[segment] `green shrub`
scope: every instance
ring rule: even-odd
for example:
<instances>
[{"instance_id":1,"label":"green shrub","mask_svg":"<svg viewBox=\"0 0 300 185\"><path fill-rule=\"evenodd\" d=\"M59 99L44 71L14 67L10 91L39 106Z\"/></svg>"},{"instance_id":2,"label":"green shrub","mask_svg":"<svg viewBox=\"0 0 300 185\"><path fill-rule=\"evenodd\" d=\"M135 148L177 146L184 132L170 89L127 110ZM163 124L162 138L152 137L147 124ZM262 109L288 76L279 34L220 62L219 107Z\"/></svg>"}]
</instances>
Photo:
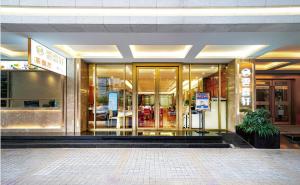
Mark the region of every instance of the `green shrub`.
<instances>
[{"instance_id":1,"label":"green shrub","mask_svg":"<svg viewBox=\"0 0 300 185\"><path fill-rule=\"evenodd\" d=\"M265 109L258 109L253 112L247 112L243 119L243 122L239 125L238 126L241 130L249 134L256 133L257 133L262 137L269 137L274 135L279 134L279 130L276 126L272 124L269 111Z\"/></svg>"}]
</instances>

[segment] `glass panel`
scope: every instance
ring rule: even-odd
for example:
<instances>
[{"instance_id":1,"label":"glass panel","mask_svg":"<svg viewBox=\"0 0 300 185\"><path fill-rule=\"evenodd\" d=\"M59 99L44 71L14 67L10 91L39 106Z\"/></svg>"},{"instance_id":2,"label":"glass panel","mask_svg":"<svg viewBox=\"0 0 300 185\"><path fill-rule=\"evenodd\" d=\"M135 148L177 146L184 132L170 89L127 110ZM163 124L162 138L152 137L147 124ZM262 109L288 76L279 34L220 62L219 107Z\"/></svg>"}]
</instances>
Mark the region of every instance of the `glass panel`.
<instances>
[{"instance_id":1,"label":"glass panel","mask_svg":"<svg viewBox=\"0 0 300 185\"><path fill-rule=\"evenodd\" d=\"M126 65L126 72L125 89L125 123L125 128L132 128L132 87L133 89L132 82L132 65Z\"/></svg>"},{"instance_id":2,"label":"glass panel","mask_svg":"<svg viewBox=\"0 0 300 185\"><path fill-rule=\"evenodd\" d=\"M275 112L275 122L289 122L289 111L288 94L288 86L276 86L275 85L274 90Z\"/></svg>"},{"instance_id":3,"label":"glass panel","mask_svg":"<svg viewBox=\"0 0 300 185\"><path fill-rule=\"evenodd\" d=\"M226 129L227 127L227 94L228 78L228 74L227 65L220 65L221 69L221 88L220 107L221 121L220 119L221 125L221 129Z\"/></svg>"},{"instance_id":4,"label":"glass panel","mask_svg":"<svg viewBox=\"0 0 300 185\"><path fill-rule=\"evenodd\" d=\"M257 89L256 92L256 101L269 102L270 95L269 91L270 91L268 86L259 86L255 89Z\"/></svg>"},{"instance_id":5,"label":"glass panel","mask_svg":"<svg viewBox=\"0 0 300 185\"><path fill-rule=\"evenodd\" d=\"M176 128L176 106L177 86L177 68L160 68L159 71L159 123L159 128L167 128L172 129Z\"/></svg>"},{"instance_id":6,"label":"glass panel","mask_svg":"<svg viewBox=\"0 0 300 185\"><path fill-rule=\"evenodd\" d=\"M1 70L1 101L2 106L1 109L1 128L12 129L64 129L63 108L63 95L64 77L54 73L46 71L18 71L2 72Z\"/></svg>"},{"instance_id":7,"label":"glass panel","mask_svg":"<svg viewBox=\"0 0 300 185\"><path fill-rule=\"evenodd\" d=\"M121 128L122 126L124 114L123 107L123 102L124 82L125 70L124 65L97 65L96 76L96 128Z\"/></svg>"},{"instance_id":8,"label":"glass panel","mask_svg":"<svg viewBox=\"0 0 300 185\"><path fill-rule=\"evenodd\" d=\"M188 128L190 127L189 120L189 114L190 110L189 105L189 94L190 96L189 89L190 89L189 84L189 74L190 70L189 69L189 65L185 65L183 66L182 77L182 98L183 104L182 102L183 108L182 106L183 120L183 128Z\"/></svg>"},{"instance_id":9,"label":"glass panel","mask_svg":"<svg viewBox=\"0 0 300 185\"><path fill-rule=\"evenodd\" d=\"M141 128L155 128L155 68L138 68L138 81L137 79L138 85L138 127Z\"/></svg>"},{"instance_id":10,"label":"glass panel","mask_svg":"<svg viewBox=\"0 0 300 185\"><path fill-rule=\"evenodd\" d=\"M94 83L95 77L94 79L95 71L95 66L94 64L90 64L89 67L89 89L88 106L88 128L90 129L94 129L94 111L95 113L94 106L94 88L95 90L94 86L95 82Z\"/></svg>"},{"instance_id":11,"label":"glass panel","mask_svg":"<svg viewBox=\"0 0 300 185\"><path fill-rule=\"evenodd\" d=\"M195 109L196 98L195 97L197 92L209 92L211 97L210 104L210 109L209 111L205 111L205 123L206 129L218 129L218 65L191 65L191 94L192 100L191 105L192 121L191 128L197 128L202 127L201 123L199 121L199 113Z\"/></svg>"}]
</instances>

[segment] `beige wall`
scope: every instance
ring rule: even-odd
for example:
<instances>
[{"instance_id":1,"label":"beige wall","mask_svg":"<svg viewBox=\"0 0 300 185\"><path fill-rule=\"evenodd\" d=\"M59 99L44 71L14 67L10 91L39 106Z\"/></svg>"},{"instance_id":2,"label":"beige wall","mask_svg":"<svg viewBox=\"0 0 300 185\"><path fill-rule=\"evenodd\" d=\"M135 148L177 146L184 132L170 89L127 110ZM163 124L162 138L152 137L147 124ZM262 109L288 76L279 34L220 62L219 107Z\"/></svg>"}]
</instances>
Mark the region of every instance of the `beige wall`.
<instances>
[{"instance_id":1,"label":"beige wall","mask_svg":"<svg viewBox=\"0 0 300 185\"><path fill-rule=\"evenodd\" d=\"M42 99L53 99L62 100L63 94L63 81L61 76L57 74L50 72L43 71L39 72L11 72L10 74L11 94L11 98L16 99L31 99L35 100ZM12 107L24 107L24 101L12 101ZM49 100L40 100L40 107L43 104L47 104Z\"/></svg>"}]
</instances>

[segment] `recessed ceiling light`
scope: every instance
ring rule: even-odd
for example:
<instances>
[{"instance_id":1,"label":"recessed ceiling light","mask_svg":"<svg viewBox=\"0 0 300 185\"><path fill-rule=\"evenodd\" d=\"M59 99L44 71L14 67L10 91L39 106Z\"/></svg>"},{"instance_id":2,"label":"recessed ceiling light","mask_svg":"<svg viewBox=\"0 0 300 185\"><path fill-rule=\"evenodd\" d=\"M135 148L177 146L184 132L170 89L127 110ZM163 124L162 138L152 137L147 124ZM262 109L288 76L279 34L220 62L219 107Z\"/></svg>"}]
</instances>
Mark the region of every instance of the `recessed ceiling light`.
<instances>
[{"instance_id":1,"label":"recessed ceiling light","mask_svg":"<svg viewBox=\"0 0 300 185\"><path fill-rule=\"evenodd\" d=\"M132 54L134 58L185 58L187 54L192 47L192 45L132 45L128 46L130 47Z\"/></svg>"},{"instance_id":2,"label":"recessed ceiling light","mask_svg":"<svg viewBox=\"0 0 300 185\"><path fill-rule=\"evenodd\" d=\"M255 69L258 70L269 70L273 68L278 67L282 65L288 64L290 62L256 62L255 65Z\"/></svg>"},{"instance_id":3,"label":"recessed ceiling light","mask_svg":"<svg viewBox=\"0 0 300 185\"><path fill-rule=\"evenodd\" d=\"M299 59L300 57L300 47L299 45L297 46L288 46L273 50L273 51L268 52L263 55L257 58L262 59Z\"/></svg>"},{"instance_id":4,"label":"recessed ceiling light","mask_svg":"<svg viewBox=\"0 0 300 185\"><path fill-rule=\"evenodd\" d=\"M294 70L292 71L297 70L299 73L300 69L300 65L298 62L297 64L293 64L286 66L276 69L277 70Z\"/></svg>"},{"instance_id":5,"label":"recessed ceiling light","mask_svg":"<svg viewBox=\"0 0 300 185\"><path fill-rule=\"evenodd\" d=\"M191 16L195 17L210 16L216 17L217 16L272 16L300 15L300 6L280 7L234 7L230 8L226 7L212 8L66 8L44 7L21 7L1 6L1 15L8 15L31 16L144 16L169 16Z\"/></svg>"},{"instance_id":6,"label":"recessed ceiling light","mask_svg":"<svg viewBox=\"0 0 300 185\"><path fill-rule=\"evenodd\" d=\"M267 47L269 45L206 45L198 54L196 57L197 58L245 58L249 57L262 49Z\"/></svg>"},{"instance_id":7,"label":"recessed ceiling light","mask_svg":"<svg viewBox=\"0 0 300 185\"><path fill-rule=\"evenodd\" d=\"M22 56L26 56L27 52L23 52L15 51L5 48L1 46L0 47L0 53L7 56L14 57Z\"/></svg>"},{"instance_id":8,"label":"recessed ceiling light","mask_svg":"<svg viewBox=\"0 0 300 185\"><path fill-rule=\"evenodd\" d=\"M60 49L67 54L74 58L123 58L122 54L121 54L116 45L56 45L54 46Z\"/></svg>"}]
</instances>

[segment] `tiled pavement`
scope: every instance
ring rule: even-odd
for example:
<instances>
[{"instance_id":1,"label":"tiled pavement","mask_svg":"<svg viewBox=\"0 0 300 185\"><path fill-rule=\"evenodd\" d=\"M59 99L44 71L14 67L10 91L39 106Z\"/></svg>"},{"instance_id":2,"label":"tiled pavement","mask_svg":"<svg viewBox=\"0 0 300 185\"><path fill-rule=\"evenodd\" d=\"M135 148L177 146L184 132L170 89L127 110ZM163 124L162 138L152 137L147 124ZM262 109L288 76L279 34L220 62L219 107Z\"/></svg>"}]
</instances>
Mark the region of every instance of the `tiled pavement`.
<instances>
[{"instance_id":1,"label":"tiled pavement","mask_svg":"<svg viewBox=\"0 0 300 185\"><path fill-rule=\"evenodd\" d=\"M25 149L1 150L1 184L24 184L28 185L63 184L108 185L106 184L119 185L134 184L138 185L149 184L175 185L206 184L226 184L230 185L235 184L241 184L245 185L250 184L270 185L279 184L285 185L300 184L300 150L267 150L245 149L169 149L163 148L159 149L125 148L119 149L115 148L76 149Z\"/></svg>"}]
</instances>

